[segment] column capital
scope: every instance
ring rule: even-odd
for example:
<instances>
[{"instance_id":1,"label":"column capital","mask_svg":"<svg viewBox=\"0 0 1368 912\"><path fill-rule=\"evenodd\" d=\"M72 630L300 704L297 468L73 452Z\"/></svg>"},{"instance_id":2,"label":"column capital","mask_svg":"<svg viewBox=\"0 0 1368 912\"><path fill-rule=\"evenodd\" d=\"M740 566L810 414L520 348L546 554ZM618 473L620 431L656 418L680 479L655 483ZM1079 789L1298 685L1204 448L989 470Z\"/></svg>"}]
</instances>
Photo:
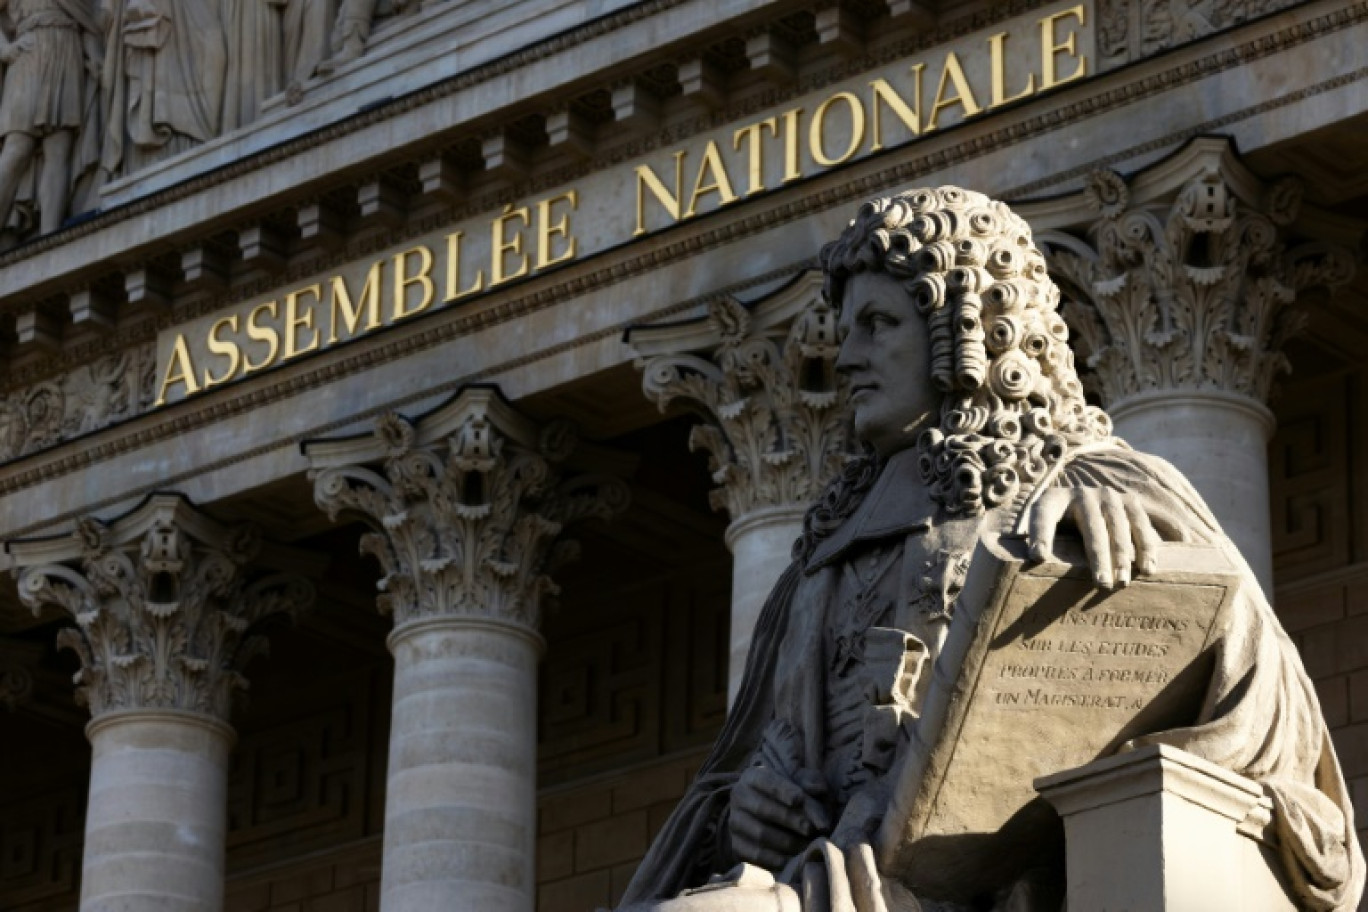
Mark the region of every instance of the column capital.
<instances>
[{"instance_id":1,"label":"column capital","mask_svg":"<svg viewBox=\"0 0 1368 912\"><path fill-rule=\"evenodd\" d=\"M630 328L626 337L643 372L643 392L663 410L682 401L704 420L691 431L689 447L706 451L717 488L710 496L713 508L727 511L733 521L761 509L806 505L817 498L827 483L856 451L847 411L845 382L834 370L839 347L836 329L837 312L823 297L821 272L812 269L750 305L726 296L709 303L707 316L683 323Z\"/></svg>"},{"instance_id":2,"label":"column capital","mask_svg":"<svg viewBox=\"0 0 1368 912\"><path fill-rule=\"evenodd\" d=\"M270 618L294 616L313 602L314 587L300 575L276 571L262 555L262 541L254 526L221 526L177 494L154 493L133 511L107 523L92 517L79 520L71 535L9 542L22 602L37 614L46 604L62 609L76 624L59 632L57 646L75 651L82 665L76 677L78 701L88 705L94 717L123 710L169 710L204 714L227 722L234 693L247 687L244 666L268 646L261 627Z\"/></svg>"},{"instance_id":3,"label":"column capital","mask_svg":"<svg viewBox=\"0 0 1368 912\"><path fill-rule=\"evenodd\" d=\"M1247 169L1227 139L1203 136L1164 160L1128 177L1106 170L1092 172L1080 193L1055 200L1024 204L1021 212L1039 228L1037 238L1066 300L1063 311L1090 372L1085 376L1108 408L1130 397L1151 391L1224 391L1265 403L1277 376L1289 367L1282 347L1304 326L1305 314L1295 306L1301 293L1316 286L1333 290L1351 280L1355 267L1351 247L1360 228L1303 205L1301 183L1291 178L1266 183Z\"/></svg>"},{"instance_id":4,"label":"column capital","mask_svg":"<svg viewBox=\"0 0 1368 912\"><path fill-rule=\"evenodd\" d=\"M434 411L413 420L392 412L378 418L371 432L347 439L309 441L304 444L317 505L335 520L344 513L359 517L372 528L361 540L361 552L375 556L385 573L380 582L379 608L394 615L396 626L440 616L485 618L538 630L543 597L558 592L548 573L572 552L572 544L557 540L564 527L586 517L607 518L625 509L630 498L625 482L606 474L566 474L581 447L569 422L559 420L540 426L514 409L494 387L471 385Z\"/></svg>"}]
</instances>

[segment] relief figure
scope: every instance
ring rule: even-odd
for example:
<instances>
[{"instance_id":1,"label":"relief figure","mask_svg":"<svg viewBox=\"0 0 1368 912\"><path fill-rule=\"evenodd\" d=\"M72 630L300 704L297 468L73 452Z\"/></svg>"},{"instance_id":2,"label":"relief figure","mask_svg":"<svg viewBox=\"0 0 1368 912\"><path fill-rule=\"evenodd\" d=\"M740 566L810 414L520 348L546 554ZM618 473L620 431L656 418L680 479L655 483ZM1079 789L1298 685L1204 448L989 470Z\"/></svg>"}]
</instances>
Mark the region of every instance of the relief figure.
<instances>
[{"instance_id":1,"label":"relief figure","mask_svg":"<svg viewBox=\"0 0 1368 912\"><path fill-rule=\"evenodd\" d=\"M216 137L222 129L227 57L227 45L216 0L111 0L106 16L106 55L102 81L106 125L100 168L108 177L126 174Z\"/></svg>"},{"instance_id":2,"label":"relief figure","mask_svg":"<svg viewBox=\"0 0 1368 912\"><path fill-rule=\"evenodd\" d=\"M8 0L3 5L12 24L9 38L0 42L0 61L5 67L0 95L0 223L10 222L16 200L26 184L34 189L29 193L38 210L40 232L46 233L57 229L68 215L75 187L87 190L99 147L98 72L102 54L95 17L85 0Z\"/></svg>"},{"instance_id":3,"label":"relief figure","mask_svg":"<svg viewBox=\"0 0 1368 912\"><path fill-rule=\"evenodd\" d=\"M222 0L221 14L227 49L227 62L221 131L227 132L252 122L259 116L263 101L280 93L285 88L282 37L285 0Z\"/></svg>"}]
</instances>

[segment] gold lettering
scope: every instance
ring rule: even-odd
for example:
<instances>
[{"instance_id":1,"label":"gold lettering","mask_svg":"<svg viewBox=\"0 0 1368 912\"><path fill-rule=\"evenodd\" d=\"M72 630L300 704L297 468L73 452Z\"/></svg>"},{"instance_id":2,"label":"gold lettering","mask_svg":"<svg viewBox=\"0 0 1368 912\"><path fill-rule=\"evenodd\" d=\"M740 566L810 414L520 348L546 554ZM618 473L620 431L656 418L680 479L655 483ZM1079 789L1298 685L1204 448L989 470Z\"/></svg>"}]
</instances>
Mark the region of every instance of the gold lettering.
<instances>
[{"instance_id":1,"label":"gold lettering","mask_svg":"<svg viewBox=\"0 0 1368 912\"><path fill-rule=\"evenodd\" d=\"M802 177L799 155L799 119L803 109L800 107L783 112L782 116L784 127L784 174L782 183L786 184Z\"/></svg>"},{"instance_id":2,"label":"gold lettering","mask_svg":"<svg viewBox=\"0 0 1368 912\"><path fill-rule=\"evenodd\" d=\"M463 290L459 290L460 278L460 266L462 231L458 230L447 236L447 247L446 292L444 303L448 303L481 291L484 286L484 269L478 269L471 285Z\"/></svg>"},{"instance_id":3,"label":"gold lettering","mask_svg":"<svg viewBox=\"0 0 1368 912\"><path fill-rule=\"evenodd\" d=\"M267 343L268 348L267 355L254 364L249 358L244 360L243 375L271 366L275 361L279 351L280 341L279 334L275 328L269 325L261 325L258 318L261 313L268 313L274 319L277 314L277 301L271 301L259 305L250 311L246 323L246 333L251 340Z\"/></svg>"},{"instance_id":4,"label":"gold lettering","mask_svg":"<svg viewBox=\"0 0 1368 912\"><path fill-rule=\"evenodd\" d=\"M355 336L364 308L367 318L364 332L376 330L381 325L381 291L383 260L374 262L367 273L359 301L354 303L342 275L332 277L330 283L330 331L328 341L329 346L339 341L338 325L344 325L348 336Z\"/></svg>"},{"instance_id":5,"label":"gold lettering","mask_svg":"<svg viewBox=\"0 0 1368 912\"><path fill-rule=\"evenodd\" d=\"M914 108L908 106L904 99L883 79L872 80L870 84L872 90L871 105L872 133L870 151L877 151L883 148L881 109L881 101L893 111L913 135L921 135L920 114L922 87L922 74L925 67L923 62L910 67L914 77Z\"/></svg>"},{"instance_id":6,"label":"gold lettering","mask_svg":"<svg viewBox=\"0 0 1368 912\"><path fill-rule=\"evenodd\" d=\"M203 386L206 390L231 379L237 372L241 364L241 350L235 341L221 338L220 333L225 328L237 333L239 326L239 316L235 314L217 321L210 328L207 339L207 346L211 354L223 356L229 358L229 363L222 373L214 375L206 368L203 373Z\"/></svg>"},{"instance_id":7,"label":"gold lettering","mask_svg":"<svg viewBox=\"0 0 1368 912\"><path fill-rule=\"evenodd\" d=\"M670 192L649 165L640 165L635 169L636 179L636 229L632 236L639 236L645 233L644 201L642 192L643 186L650 190L660 204L676 222L680 219L680 199L682 187L683 161L686 154L685 150L674 152L675 166L674 192Z\"/></svg>"},{"instance_id":8,"label":"gold lettering","mask_svg":"<svg viewBox=\"0 0 1368 912\"><path fill-rule=\"evenodd\" d=\"M285 297L284 353L281 360L288 360L299 355L314 351L319 348L319 333L314 327L314 308L312 304L306 305L301 314L300 305L300 298L306 295L312 295L316 304L321 298L321 285L316 284L288 292ZM298 347L297 330L302 327L309 329L313 335L303 348Z\"/></svg>"},{"instance_id":9,"label":"gold lettering","mask_svg":"<svg viewBox=\"0 0 1368 912\"><path fill-rule=\"evenodd\" d=\"M1009 32L1003 32L989 37L991 65L991 92L992 100L989 106L990 110L997 107L1029 97L1035 92L1035 73L1030 73L1024 89L1011 97L1006 96L1006 58L1005 47Z\"/></svg>"},{"instance_id":10,"label":"gold lettering","mask_svg":"<svg viewBox=\"0 0 1368 912\"><path fill-rule=\"evenodd\" d=\"M490 289L503 283L526 275L530 269L527 255L523 251L523 238L521 229L515 231L511 239L507 235L505 225L515 219L521 220L525 228L530 222L530 211L527 207L513 208L511 204L506 204L502 214L491 221L491 266ZM518 258L518 265L512 273L505 273L505 258L509 253L516 254Z\"/></svg>"},{"instance_id":11,"label":"gold lettering","mask_svg":"<svg viewBox=\"0 0 1368 912\"><path fill-rule=\"evenodd\" d=\"M175 341L154 407L163 405L166 401L168 388L175 383L184 384L186 397L199 391L200 386L195 377L195 371L184 334L178 334Z\"/></svg>"},{"instance_id":12,"label":"gold lettering","mask_svg":"<svg viewBox=\"0 0 1368 912\"><path fill-rule=\"evenodd\" d=\"M831 166L840 164L850 159L864 140L865 114L861 100L851 92L839 92L825 99L814 111L812 121L809 126L809 150L814 161L823 166ZM829 158L824 147L824 132L826 113L836 101L844 101L850 109L851 124L849 141L846 150L838 156Z\"/></svg>"},{"instance_id":13,"label":"gold lettering","mask_svg":"<svg viewBox=\"0 0 1368 912\"><path fill-rule=\"evenodd\" d=\"M733 139L733 150L740 150L743 139L748 143L748 181L746 197L765 190L763 174L763 130L768 128L772 136L778 137L778 121L775 116L736 130Z\"/></svg>"},{"instance_id":14,"label":"gold lettering","mask_svg":"<svg viewBox=\"0 0 1368 912\"><path fill-rule=\"evenodd\" d=\"M393 256L393 288L392 321L396 322L415 315L427 309L433 302L435 295L435 286L431 276L434 258L431 249L424 245L420 245ZM413 285L420 285L422 289L421 299L415 307L408 308L408 288ZM415 256L419 258L419 267L415 275L410 276L408 260Z\"/></svg>"},{"instance_id":15,"label":"gold lettering","mask_svg":"<svg viewBox=\"0 0 1368 912\"><path fill-rule=\"evenodd\" d=\"M553 265L575 259L577 248L576 240L570 233L568 212L562 215L558 221L552 223L553 207L558 202L569 202L571 212L577 210L579 199L578 192L573 189L563 194L541 200L538 204L538 239L535 269L540 270ZM565 250L559 255L551 256L552 236L558 236L568 241Z\"/></svg>"},{"instance_id":16,"label":"gold lettering","mask_svg":"<svg viewBox=\"0 0 1368 912\"><path fill-rule=\"evenodd\" d=\"M682 217L689 218L696 215L699 198L709 193L718 193L718 207L724 206L736 200L727 172L721 158L720 152L715 141L709 141L705 148L690 198L689 207ZM710 176L710 183L705 183L705 176Z\"/></svg>"},{"instance_id":17,"label":"gold lettering","mask_svg":"<svg viewBox=\"0 0 1368 912\"><path fill-rule=\"evenodd\" d=\"M936 128L939 115L942 109L958 104L963 107L965 120L981 112L981 107L975 99L957 55L953 51L948 54L942 71L932 109L925 128L928 132ZM947 83L954 83L955 94L946 98L945 91Z\"/></svg>"},{"instance_id":18,"label":"gold lettering","mask_svg":"<svg viewBox=\"0 0 1368 912\"><path fill-rule=\"evenodd\" d=\"M1077 32L1071 29L1063 42L1057 41L1055 23L1070 17L1076 18L1078 27L1086 26L1086 12L1083 3L1069 9L1039 19L1042 57L1042 77L1040 87L1041 91L1085 77L1087 73L1087 59L1076 51ZM1062 78L1057 77L1056 55L1062 52L1066 53L1077 59L1078 65L1072 74Z\"/></svg>"}]
</instances>

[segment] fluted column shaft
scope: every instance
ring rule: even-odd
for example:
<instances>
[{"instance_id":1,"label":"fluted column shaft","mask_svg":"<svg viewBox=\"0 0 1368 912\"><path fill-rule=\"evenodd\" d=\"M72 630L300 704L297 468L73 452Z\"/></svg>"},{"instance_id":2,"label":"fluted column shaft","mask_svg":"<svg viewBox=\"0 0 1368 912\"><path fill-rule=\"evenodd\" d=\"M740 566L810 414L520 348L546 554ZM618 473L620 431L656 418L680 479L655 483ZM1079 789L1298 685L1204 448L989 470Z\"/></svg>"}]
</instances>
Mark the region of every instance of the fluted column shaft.
<instances>
[{"instance_id":1,"label":"fluted column shaft","mask_svg":"<svg viewBox=\"0 0 1368 912\"><path fill-rule=\"evenodd\" d=\"M78 653L77 698L93 712L87 731L93 753L87 808L80 909L84 912L217 912L224 907L228 760L235 737L228 720L234 694L245 686L244 665L265 646L256 625L272 615L292 616L312 602L313 587L298 577L281 573L254 574L250 567L261 547L253 529L220 527L177 496L162 494L110 524L84 519L70 538L12 542L8 546L19 569L21 600L36 612L48 604L64 609L76 624L59 633L58 645Z\"/></svg>"},{"instance_id":2,"label":"fluted column shaft","mask_svg":"<svg viewBox=\"0 0 1368 912\"><path fill-rule=\"evenodd\" d=\"M532 912L535 906L537 665L543 647L539 627L542 596L556 592L548 572L558 553L557 538L566 524L588 515L606 516L626 506L626 486L616 480L581 476L564 481L560 466L576 445L562 424L539 428L517 413L490 387L472 387L415 424L395 414L379 419L373 436L307 444L318 504L333 517L346 511L367 520L374 531L363 538L362 550L377 557L382 567L380 606L394 614L395 627L388 640L395 664L380 899L382 912Z\"/></svg>"}]
</instances>

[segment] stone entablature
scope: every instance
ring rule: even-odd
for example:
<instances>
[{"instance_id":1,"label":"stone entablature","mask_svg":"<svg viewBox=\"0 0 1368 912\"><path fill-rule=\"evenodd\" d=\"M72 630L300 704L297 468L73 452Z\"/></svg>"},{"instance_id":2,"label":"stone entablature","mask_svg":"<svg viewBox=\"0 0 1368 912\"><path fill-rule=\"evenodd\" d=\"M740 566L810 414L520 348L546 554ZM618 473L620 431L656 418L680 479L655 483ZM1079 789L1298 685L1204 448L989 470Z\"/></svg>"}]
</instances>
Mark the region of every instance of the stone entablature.
<instances>
[{"instance_id":1,"label":"stone entablature","mask_svg":"<svg viewBox=\"0 0 1368 912\"><path fill-rule=\"evenodd\" d=\"M9 542L7 547L18 569L20 601L37 613L46 607L57 607L76 623L58 633L58 647L74 650L82 664L76 679L78 702L88 705L94 718L118 710L178 710L228 720L235 692L247 689L244 667L268 645L259 625L274 617L292 618L312 604L314 588L302 575L259 570L262 563L275 564L283 557L277 546L264 556L260 535L250 526L224 527L175 494L151 496L140 508L108 524L92 518L80 521L74 533L60 538Z\"/></svg>"},{"instance_id":2,"label":"stone entablature","mask_svg":"<svg viewBox=\"0 0 1368 912\"><path fill-rule=\"evenodd\" d=\"M544 598L558 592L548 573L555 564L573 554L574 546L557 539L566 526L587 517L607 518L625 509L630 498L625 482L607 475L563 475L564 466L579 446L572 428L563 421L540 427L513 409L494 387L468 387L441 408L412 422L394 412L377 419L373 433L350 439L305 443L318 506L335 519L344 513L363 518L375 530L362 537L361 551L378 559L384 573L379 585L378 607L394 616L396 627L429 618L484 618L538 631Z\"/></svg>"},{"instance_id":3,"label":"stone entablature","mask_svg":"<svg viewBox=\"0 0 1368 912\"><path fill-rule=\"evenodd\" d=\"M1042 100L1011 107L931 141L850 165L811 184L797 183L757 196L731 209L506 290L472 305L429 314L409 327L226 389L196 404L152 414L107 431L80 447L64 447L11 468L2 486L29 534L80 512L67 493L90 465L117 466L120 484L98 506L110 510L153 489L153 481L139 474L139 451L157 447L157 463L200 498L211 474L214 496L243 490L239 464L249 458L283 466L299 440L329 434L400 404L442 394L473 378L518 379L518 397L624 362L616 342L624 326L680 315L718 294L801 265L800 251L811 251L814 233L836 227L835 200L850 200L916 179L935 182L961 172L1001 194L1050 192L1102 164L1143 160L1174 145L1174 123L1127 121L1138 98L1162 94L1219 98L1224 106L1181 121L1182 130L1231 130L1247 152L1339 119L1359 77L1332 71L1332 62L1357 43L1368 23L1368 9L1320 3L1247 25L1225 36L1071 89L1057 103ZM289 255L286 277L254 279L247 295L236 278L224 289L189 302L173 295L170 305L117 305L113 330L122 345L146 344L154 330L278 289L356 255L356 247L304 267ZM91 331L80 345L59 339L60 353L39 357L29 348L14 349L9 388L15 392L91 364L105 352L102 337ZM229 455L205 446L161 447L172 437L200 441L205 428L231 425L244 448ZM1297 62L1305 88L1270 98L1258 86ZM192 222L179 223L181 202L158 208L157 225L181 232ZM726 247L737 251L700 273L690 260L701 252ZM103 245L65 247L61 257L83 253L85 262L96 262ZM1060 142L1061 128L1094 122L1099 130L1078 132L1079 142ZM232 200L204 195L193 209L200 215ZM1110 129L1125 120L1132 141L1117 149ZM319 406L304 415L290 408L292 398L307 395ZM250 418L269 407L292 420L264 422ZM36 258L10 264L26 276L37 277ZM561 316L568 309L576 313L574 340ZM406 227L389 230L391 239L420 234ZM445 216L423 215L425 226L441 225ZM43 273L63 273L60 256ZM375 390L397 390L385 404ZM438 348L462 353L437 360ZM388 245L372 237L364 251ZM512 352L502 339L523 339Z\"/></svg>"}]
</instances>

